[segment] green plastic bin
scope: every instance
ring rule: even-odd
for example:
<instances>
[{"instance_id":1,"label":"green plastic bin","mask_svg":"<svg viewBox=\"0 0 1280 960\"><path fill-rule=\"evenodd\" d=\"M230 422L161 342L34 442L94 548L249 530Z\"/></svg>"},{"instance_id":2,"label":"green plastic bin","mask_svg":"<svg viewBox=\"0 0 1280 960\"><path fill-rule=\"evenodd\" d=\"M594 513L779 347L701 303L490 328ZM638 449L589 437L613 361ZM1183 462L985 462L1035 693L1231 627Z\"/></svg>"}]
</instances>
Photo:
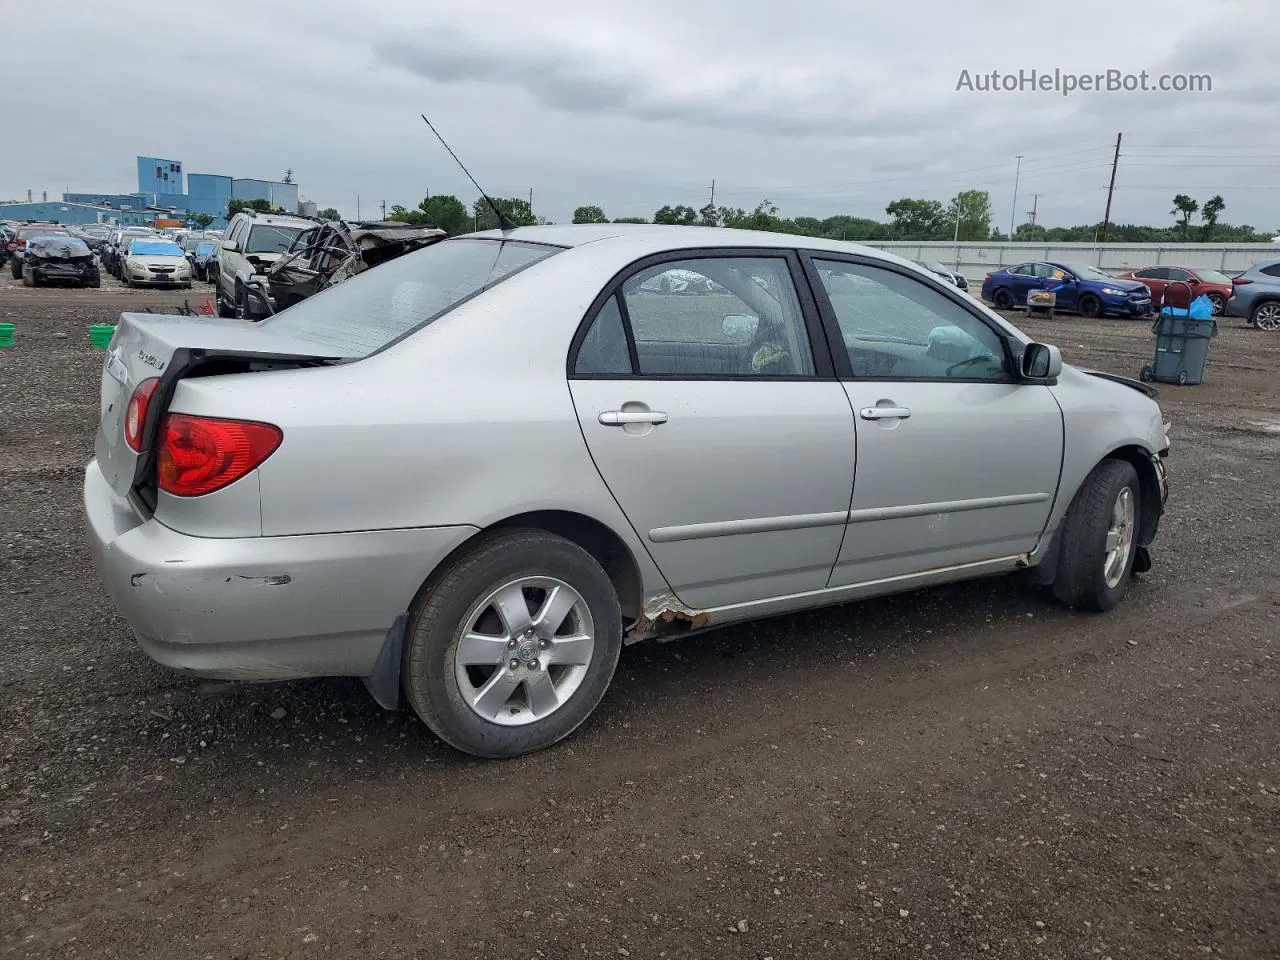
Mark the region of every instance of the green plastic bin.
<instances>
[{"instance_id":1,"label":"green plastic bin","mask_svg":"<svg viewBox=\"0 0 1280 960\"><path fill-rule=\"evenodd\" d=\"M0 322L0 349L4 349L11 348L14 344L14 336L16 328L16 324L9 322Z\"/></svg>"},{"instance_id":2,"label":"green plastic bin","mask_svg":"<svg viewBox=\"0 0 1280 960\"><path fill-rule=\"evenodd\" d=\"M88 327L89 334L93 348L98 349L107 349L115 332L115 326L110 324L93 324Z\"/></svg>"}]
</instances>

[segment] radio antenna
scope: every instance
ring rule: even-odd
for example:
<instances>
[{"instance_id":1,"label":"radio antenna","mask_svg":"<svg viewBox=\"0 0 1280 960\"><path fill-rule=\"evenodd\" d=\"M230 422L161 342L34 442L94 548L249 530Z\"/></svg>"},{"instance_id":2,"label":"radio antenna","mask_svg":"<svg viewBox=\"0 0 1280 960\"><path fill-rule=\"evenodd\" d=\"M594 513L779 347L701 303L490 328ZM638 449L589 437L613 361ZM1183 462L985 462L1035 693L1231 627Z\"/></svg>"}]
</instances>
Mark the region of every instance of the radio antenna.
<instances>
[{"instance_id":1,"label":"radio antenna","mask_svg":"<svg viewBox=\"0 0 1280 960\"><path fill-rule=\"evenodd\" d=\"M501 230L506 231L517 229L517 225L511 221L495 202L480 186L461 161L425 115L421 114L423 120L477 189L496 216Z\"/></svg>"}]
</instances>

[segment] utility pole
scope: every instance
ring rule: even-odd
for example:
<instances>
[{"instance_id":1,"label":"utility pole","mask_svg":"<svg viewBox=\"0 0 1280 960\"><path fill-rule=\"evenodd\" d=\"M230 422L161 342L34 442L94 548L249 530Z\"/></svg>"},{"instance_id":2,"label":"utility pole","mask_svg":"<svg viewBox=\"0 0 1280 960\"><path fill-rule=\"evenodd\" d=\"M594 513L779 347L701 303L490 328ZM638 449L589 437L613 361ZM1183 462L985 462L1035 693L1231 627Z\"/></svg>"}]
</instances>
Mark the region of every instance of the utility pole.
<instances>
[{"instance_id":1,"label":"utility pole","mask_svg":"<svg viewBox=\"0 0 1280 960\"><path fill-rule=\"evenodd\" d=\"M357 221L361 221L360 210L360 196L361 195L357 194Z\"/></svg>"},{"instance_id":2,"label":"utility pole","mask_svg":"<svg viewBox=\"0 0 1280 960\"><path fill-rule=\"evenodd\" d=\"M1015 181L1013 193L1013 198L1010 223L1009 240L1012 241L1014 236L1014 224L1016 215L1017 197L1018 188L1020 177L1020 166L1023 155L1016 155L1017 165L1015 175Z\"/></svg>"},{"instance_id":3,"label":"utility pole","mask_svg":"<svg viewBox=\"0 0 1280 960\"><path fill-rule=\"evenodd\" d=\"M714 210L715 200L715 190L716 182L714 178L711 182L710 191L710 199L709 204Z\"/></svg>"},{"instance_id":4,"label":"utility pole","mask_svg":"<svg viewBox=\"0 0 1280 960\"><path fill-rule=\"evenodd\" d=\"M533 215L533 188L531 187L529 191L529 200L528 198L529 211L531 218Z\"/></svg>"},{"instance_id":5,"label":"utility pole","mask_svg":"<svg viewBox=\"0 0 1280 960\"><path fill-rule=\"evenodd\" d=\"M1098 242L1105 243L1107 235L1111 207L1121 143L1122 133L1118 133L1115 148L1104 217Z\"/></svg>"},{"instance_id":6,"label":"utility pole","mask_svg":"<svg viewBox=\"0 0 1280 960\"><path fill-rule=\"evenodd\" d=\"M386 207L385 200L380 201L381 214L381 218L384 222L386 218Z\"/></svg>"},{"instance_id":7,"label":"utility pole","mask_svg":"<svg viewBox=\"0 0 1280 960\"><path fill-rule=\"evenodd\" d=\"M1028 212L1028 216L1030 225L1034 226L1036 222L1038 203L1038 197L1043 194L1037 193L1033 193L1033 209Z\"/></svg>"}]
</instances>

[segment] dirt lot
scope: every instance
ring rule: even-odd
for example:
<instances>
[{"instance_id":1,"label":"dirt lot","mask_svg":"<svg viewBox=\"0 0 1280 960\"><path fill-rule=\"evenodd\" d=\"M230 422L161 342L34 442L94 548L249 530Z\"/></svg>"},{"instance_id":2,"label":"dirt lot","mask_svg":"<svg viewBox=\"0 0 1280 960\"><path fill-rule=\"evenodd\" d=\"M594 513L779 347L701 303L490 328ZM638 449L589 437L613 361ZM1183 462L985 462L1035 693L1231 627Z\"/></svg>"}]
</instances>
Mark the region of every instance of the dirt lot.
<instances>
[{"instance_id":1,"label":"dirt lot","mask_svg":"<svg viewBox=\"0 0 1280 960\"><path fill-rule=\"evenodd\" d=\"M184 292L23 290L3 274L0 319L18 322L17 347L0 355L0 954L18 957L429 957L433 958L682 957L1280 957L1280 589L1274 581L1279 521L1274 495L1280 449L1280 340L1227 321L1216 343L1207 385L1161 390L1175 433L1170 510L1153 553L1155 565L1112 615L1080 616L1003 579L770 621L665 646L629 648L600 713L560 748L518 761L477 763L444 749L410 714L381 712L355 680L227 687L180 680L142 656L96 583L82 540L78 489L96 417L99 354L90 349L85 327L133 307L174 308ZM1147 324L1069 320L1023 324L1074 361L1134 375L1152 350Z\"/></svg>"}]
</instances>

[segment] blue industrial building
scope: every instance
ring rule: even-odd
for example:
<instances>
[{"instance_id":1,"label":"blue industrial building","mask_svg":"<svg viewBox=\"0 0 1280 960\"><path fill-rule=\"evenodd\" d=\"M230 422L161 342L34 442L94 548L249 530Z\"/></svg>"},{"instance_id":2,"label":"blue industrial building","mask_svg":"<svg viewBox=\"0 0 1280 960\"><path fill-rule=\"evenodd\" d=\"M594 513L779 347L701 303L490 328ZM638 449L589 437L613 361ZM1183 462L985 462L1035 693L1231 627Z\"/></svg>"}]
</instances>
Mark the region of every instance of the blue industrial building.
<instances>
[{"instance_id":1,"label":"blue industrial building","mask_svg":"<svg viewBox=\"0 0 1280 960\"><path fill-rule=\"evenodd\" d=\"M0 205L0 218L19 220L52 220L63 223L112 222L122 224L152 223L158 218L181 218L201 214L214 217L213 227L224 226L229 202L233 199L262 199L290 214L296 214L300 205L297 183L253 179L241 179L219 174L185 173L182 161L161 158L137 156L137 192L121 194L84 193L64 193L62 202L52 201Z\"/></svg>"},{"instance_id":2,"label":"blue industrial building","mask_svg":"<svg viewBox=\"0 0 1280 960\"><path fill-rule=\"evenodd\" d=\"M63 224L115 223L122 225L146 224L153 222L157 214L140 206L136 209L124 210L108 206L87 204L77 202L37 201L28 203L0 204L0 219L43 221L51 221Z\"/></svg>"}]
</instances>

